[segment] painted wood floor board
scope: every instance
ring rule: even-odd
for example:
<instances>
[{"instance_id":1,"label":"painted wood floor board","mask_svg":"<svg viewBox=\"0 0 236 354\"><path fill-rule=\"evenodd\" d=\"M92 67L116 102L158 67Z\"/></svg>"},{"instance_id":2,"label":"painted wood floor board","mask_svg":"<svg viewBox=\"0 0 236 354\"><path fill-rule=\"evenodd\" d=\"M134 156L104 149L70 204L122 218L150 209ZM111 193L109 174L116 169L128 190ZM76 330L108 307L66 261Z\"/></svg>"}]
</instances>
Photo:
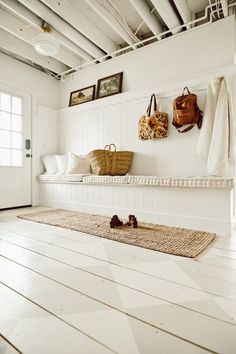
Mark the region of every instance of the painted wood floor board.
<instances>
[{"instance_id":1,"label":"painted wood floor board","mask_svg":"<svg viewBox=\"0 0 236 354\"><path fill-rule=\"evenodd\" d=\"M216 241L214 244L214 248L226 250L231 251L236 251L236 243L228 242Z\"/></svg>"},{"instance_id":2,"label":"painted wood floor board","mask_svg":"<svg viewBox=\"0 0 236 354\"><path fill-rule=\"evenodd\" d=\"M55 269L55 260L51 260L54 266L40 270L40 260L44 257L39 255L35 254L33 258L38 259L38 265L31 268L43 275L55 280L97 300L154 326L167 331L180 337L184 336L184 338L188 340L212 351L223 351L223 347L227 348L227 352L231 352L236 343L236 339L233 334L235 333L236 327L232 325L169 303L119 285L99 279L89 274L82 273L77 269L61 269L59 270ZM27 251L14 249L10 251L9 258L16 261L17 255L19 255L17 262L24 264L27 257ZM212 299L206 298L206 306L210 305ZM196 302L200 302L204 299L195 299ZM1 246L1 250L5 248Z\"/></svg>"},{"instance_id":3,"label":"painted wood floor board","mask_svg":"<svg viewBox=\"0 0 236 354\"><path fill-rule=\"evenodd\" d=\"M209 283L209 277L202 274L194 273L188 270L188 268L182 269L181 264L169 261L162 260L161 263L162 267L156 266L157 262L139 262L127 264L118 263L118 266L110 264L113 273L113 279L123 283L118 274L125 271L122 268L126 269L125 274L130 274L131 284L133 276L137 277L137 273L133 274L132 271L149 274L160 279L158 284L156 279L152 279L152 282L157 282L157 287L162 280L162 286L164 281L173 282L179 284L177 285L185 286L202 291L207 292L212 295L215 295L227 298L236 295L236 285L234 282L212 278ZM107 276L102 266L106 265L107 259L95 259L75 252L76 244L56 245L48 244L43 241L29 238L30 240L19 235L9 233L7 237L6 233L2 236L0 231L0 238L1 238L7 241L13 240L13 242L38 252L44 250L45 245L48 246L46 255L66 262L74 260L75 263L69 263L80 268L89 270L99 275ZM145 279L145 275L140 274L139 277ZM137 284L143 284L143 281L137 281ZM103 248L104 256L107 250ZM96 250L100 249L96 243ZM118 275L116 280L114 274ZM63 247L59 251L58 247ZM60 258L57 258L58 253ZM196 263L193 260L192 263Z\"/></svg>"},{"instance_id":4,"label":"painted wood floor board","mask_svg":"<svg viewBox=\"0 0 236 354\"><path fill-rule=\"evenodd\" d=\"M112 351L107 349L103 346L92 340L78 331L72 328L60 320L51 315L46 311L39 307L4 285L0 284L0 323L1 333L24 354L50 354L55 353L60 354L64 354L68 352L78 354L78 347L84 353L108 353L112 353Z\"/></svg>"},{"instance_id":5,"label":"painted wood floor board","mask_svg":"<svg viewBox=\"0 0 236 354\"><path fill-rule=\"evenodd\" d=\"M82 274L88 272L92 275L97 274L96 278L103 277L100 279L110 282L122 285L129 288L142 292L145 294L153 296L161 300L166 300L171 303L179 305L184 308L199 312L230 323L235 323L236 319L236 305L235 300L231 294L228 299L217 296L213 296L204 292L186 288L179 285L157 279L125 269L111 265L107 265L99 266L98 264L91 267L79 267L83 269ZM9 246L1 247L1 251L4 256L12 258L12 252L16 261L22 262L22 258L29 259L32 264L38 264L35 261L34 253L23 248L21 251L22 257L16 258L16 254L17 248L7 242L5 243ZM65 257L57 257L57 260L61 266L64 264L77 268L76 257L71 255L65 264ZM40 263L40 267L48 267L48 264L52 259L56 260L56 257L51 258L39 257ZM43 256L49 252L44 252L38 253L37 249L37 254ZM7 253L9 249L11 253ZM71 261L73 257L74 263Z\"/></svg>"},{"instance_id":6,"label":"painted wood floor board","mask_svg":"<svg viewBox=\"0 0 236 354\"><path fill-rule=\"evenodd\" d=\"M24 354L21 352L7 341L0 333L0 353L3 354Z\"/></svg>"},{"instance_id":7,"label":"painted wood floor board","mask_svg":"<svg viewBox=\"0 0 236 354\"><path fill-rule=\"evenodd\" d=\"M79 248L80 254L98 258L103 260L105 256L104 251L102 255L99 252L101 248L99 244L95 254L94 249L90 247L90 243L105 244L107 249L109 247L109 261L107 256L105 260L112 262L113 260L113 253L112 249L117 248L114 252L127 255L135 260L145 257L146 260L151 263L151 260L158 261L160 257L159 253L157 252L146 249L141 249L131 246L118 243L114 244L112 241L103 239L90 235L88 236L82 233L71 230L67 230L60 228L53 228L55 230L45 231L46 230L29 232L21 231L22 235L41 241L49 242L49 243L68 248L67 244L73 244L73 241L80 244ZM219 264L220 262L212 264L202 263L199 259L196 263L184 257L177 257L165 254L164 256L167 260L175 258L175 263L179 264L180 262L182 268L191 276L191 272L214 278L225 280L232 282L236 282L236 270L231 269L230 272L225 266L221 267ZM154 267L151 265L150 269L142 270L145 273L164 278L166 277L165 271L165 267ZM225 240L225 237L218 237L222 245L221 239ZM135 269L135 264L130 265L131 269ZM81 247L81 243L84 244L88 244ZM33 228L35 223L31 223ZM125 265L123 262L118 264ZM231 240L235 238L226 238ZM11 220L15 220L12 216ZM70 249L74 250L74 246ZM161 258L163 258L163 254L161 254Z\"/></svg>"},{"instance_id":8,"label":"painted wood floor board","mask_svg":"<svg viewBox=\"0 0 236 354\"><path fill-rule=\"evenodd\" d=\"M55 314L64 321L88 334L97 340L103 343L116 352L121 353L127 353L131 354L152 352L153 348L165 348L166 352L170 352L189 353L189 352L200 353L205 352L205 350L172 335L152 327L125 314L78 293L69 288L55 282L6 259L0 257L0 278L3 283L34 302L38 304L46 310ZM141 348L138 340L140 333L146 333L143 339ZM27 279L27 284L21 281ZM109 322L109 327L103 325ZM114 333L119 333L119 335L114 335Z\"/></svg>"},{"instance_id":9,"label":"painted wood floor board","mask_svg":"<svg viewBox=\"0 0 236 354\"><path fill-rule=\"evenodd\" d=\"M221 249L213 247L207 252L207 253L208 256L212 256L210 255L222 257L224 258L236 260L236 251Z\"/></svg>"},{"instance_id":10,"label":"painted wood floor board","mask_svg":"<svg viewBox=\"0 0 236 354\"><path fill-rule=\"evenodd\" d=\"M215 255L204 255L197 261L204 264L215 265L229 270L236 270L236 261L232 259L227 258Z\"/></svg>"},{"instance_id":11,"label":"painted wood floor board","mask_svg":"<svg viewBox=\"0 0 236 354\"><path fill-rule=\"evenodd\" d=\"M50 236L53 243L53 235L60 235L60 243L63 243L63 237L67 241L74 239L77 242L89 243L89 244L94 242L108 245L111 249L112 253L113 242L109 240L100 238L99 242L98 237L90 236L92 235L87 236L86 234L76 232L76 231L57 228L53 232L53 227L51 226L37 223L21 220L23 222L23 227L21 224L21 233L23 233L27 236L32 234L34 230L34 234L39 233L41 238L43 236L42 232L47 234L45 236L48 240L48 233L52 232L52 236ZM115 253L116 255L119 249L125 254L127 254L127 258L132 257L132 253L141 258L145 257L145 251L149 251L146 257L157 259L159 252L150 252L150 250L139 251L137 248L126 244L116 243L115 248ZM218 255L226 258L230 258L235 259L235 254L234 249L230 250L233 252L227 254L227 250L224 251L214 247L216 242L223 242L220 240L225 238L217 236L217 238L209 248L208 246L207 257L212 255L216 256ZM20 219L10 224L10 228L9 225L7 230L17 232L18 230L18 226ZM205 258L206 255L204 254L199 256L198 261L200 261ZM174 256L172 256L165 254L166 258ZM50 228L49 230L45 229L45 226ZM227 260L224 266L227 267ZM224 263L221 259L220 264ZM235 239L233 238L226 238L229 239ZM232 265L229 265L230 268Z\"/></svg>"},{"instance_id":12,"label":"painted wood floor board","mask_svg":"<svg viewBox=\"0 0 236 354\"><path fill-rule=\"evenodd\" d=\"M215 265L201 263L196 261L197 262L188 262L190 261L184 259L180 259L178 262L176 259L175 264L180 265L181 269L182 269L190 273L197 273L209 278L209 282L212 279L226 280L230 282L236 283L236 270L231 270Z\"/></svg>"},{"instance_id":13,"label":"painted wood floor board","mask_svg":"<svg viewBox=\"0 0 236 354\"><path fill-rule=\"evenodd\" d=\"M34 244L43 255L35 254L39 251L22 249L23 244L16 246L7 242L9 250L5 249L5 256L9 256L19 263L18 267L31 267L34 274L39 269L43 276L49 276L53 282L66 281L65 286L70 286L76 287L76 291L80 290L77 283L83 280L81 273L78 277L78 269L71 271L71 266L64 265L63 260L67 263L68 257L84 271L104 276L105 286L93 289L92 282L87 285L88 276L84 277L85 288L80 289L94 295L101 291L106 292L109 279L115 289L114 301L118 304L121 299L123 304L129 301L132 305L129 309L135 311L135 315L143 317L143 313L148 307L147 315L150 321L165 320L163 324L175 329L177 317L171 323L173 313L169 306L170 290L163 289L162 279L158 279L158 284L155 278L166 278L166 282L173 285L172 292L172 299L176 298L182 308L192 306L197 309L188 311L193 312L201 309L209 311L209 318L218 316L223 319L235 320L234 310L236 295L230 295L234 286L227 290L230 299L210 295L202 289L202 284L200 280L208 278L208 282L214 291L220 291L213 279L224 280L221 286L224 290L226 284L235 282L236 271L229 257L225 257L214 255L209 256L207 251L195 261L181 257L173 256L104 239L74 231L17 219L16 215L44 210L48 208L27 208L23 209L13 210L0 213L0 234L10 237L12 232L22 236L30 241L35 240L41 242L41 246ZM203 350L186 342L181 351L182 340L169 335L170 338L174 338L170 346L174 350L167 350L165 340L157 342L155 336L150 331L148 325L137 326L138 320L134 319L128 323L130 327L135 328L137 343L140 353L151 354L156 354L156 347L160 353L196 353L203 352ZM117 281L124 283L125 288L136 287L140 293L144 290L154 294L163 294L163 299L159 299L161 304L167 302L167 306L159 305L157 309L150 309L149 302L145 303L145 307L141 309L141 297L136 297L132 291L133 302L127 291L117 291ZM218 236L215 242L210 246L209 251L213 248L228 251L235 251L236 237L227 238ZM178 313L174 312L182 320L187 320L190 329L186 328L187 336L192 331L199 331L199 321L192 326L195 318L185 317ZM59 261L48 258L48 243L57 248L56 255ZM222 344L217 348L216 353L231 351L230 345L235 345L234 340L228 333L230 342L225 351ZM67 320L76 321L78 314L72 310L68 315ZM212 329L212 341L217 336L214 325L211 323ZM111 324L113 320L108 318L110 334L114 335ZM196 292L202 292L203 297L196 296ZM189 289L191 284L200 289ZM65 250L68 246L70 249L65 257ZM152 327L159 334L164 332ZM141 265L147 265L144 273ZM224 300L218 303L215 298ZM37 287L36 281L30 283ZM9 247L16 247L12 252ZM98 322L97 328L101 325L98 318ZM146 338L150 345L147 348ZM123 306L121 312L127 310ZM231 326L226 323L222 322L225 326ZM150 295L156 299L157 295ZM109 303L103 304L111 307ZM10 235L5 230L11 231ZM181 329L185 332L184 325ZM19 244L19 240L14 242Z\"/></svg>"},{"instance_id":14,"label":"painted wood floor board","mask_svg":"<svg viewBox=\"0 0 236 354\"><path fill-rule=\"evenodd\" d=\"M106 253L109 254L109 260L118 263L117 258L122 255L123 264L133 262L133 260L140 260L144 261L145 259L149 262L152 260L157 261L165 259L169 259L174 257L179 260L181 257L161 253L145 249L138 248L130 245L120 243L105 239L100 238L70 230L67 230L59 228L55 228L54 232L51 233L52 230L50 225L49 235L44 229L45 225L32 222L24 222L23 231L21 227L21 233L32 238L43 240L57 244L66 245L66 243L73 240L79 243L77 248L80 253L83 253L91 256L102 257L99 252L99 248L106 247ZM219 261L209 260L209 257L218 257L217 255L212 255L208 254L214 246L214 243L208 247L208 249L205 254L199 256L197 261L218 266L225 268L236 269L235 262L231 262L230 260L219 258ZM14 232L18 232L18 222L16 224L7 229ZM97 243L101 246L97 248L92 247L92 243ZM39 227L40 229L42 225L41 233L38 228ZM69 237L66 236L69 231ZM35 234L39 231L39 235ZM76 247L72 247L75 251ZM212 251L216 253L216 250Z\"/></svg>"}]
</instances>

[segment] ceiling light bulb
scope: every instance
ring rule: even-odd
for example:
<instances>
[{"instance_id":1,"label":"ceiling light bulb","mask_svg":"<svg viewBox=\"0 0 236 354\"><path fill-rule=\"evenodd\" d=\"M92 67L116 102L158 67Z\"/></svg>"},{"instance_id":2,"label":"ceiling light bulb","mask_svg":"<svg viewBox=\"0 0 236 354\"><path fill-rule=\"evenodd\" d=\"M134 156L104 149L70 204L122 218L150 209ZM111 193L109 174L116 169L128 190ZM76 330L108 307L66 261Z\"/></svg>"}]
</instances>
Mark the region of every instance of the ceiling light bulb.
<instances>
[{"instance_id":1,"label":"ceiling light bulb","mask_svg":"<svg viewBox=\"0 0 236 354\"><path fill-rule=\"evenodd\" d=\"M45 32L37 35L33 38L33 42L35 50L40 54L46 56L53 56L57 54L59 50L60 44L57 38L50 33L49 32Z\"/></svg>"}]
</instances>

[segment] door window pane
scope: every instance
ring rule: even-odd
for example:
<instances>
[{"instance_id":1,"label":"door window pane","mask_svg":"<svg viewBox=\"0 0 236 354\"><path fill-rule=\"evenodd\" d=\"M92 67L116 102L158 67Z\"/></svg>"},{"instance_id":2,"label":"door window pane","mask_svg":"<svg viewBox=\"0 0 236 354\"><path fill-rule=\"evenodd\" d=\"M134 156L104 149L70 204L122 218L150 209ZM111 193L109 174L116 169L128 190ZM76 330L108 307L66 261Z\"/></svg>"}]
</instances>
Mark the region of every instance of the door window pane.
<instances>
[{"instance_id":1,"label":"door window pane","mask_svg":"<svg viewBox=\"0 0 236 354\"><path fill-rule=\"evenodd\" d=\"M22 116L13 114L12 117L12 130L15 131L21 132L22 130Z\"/></svg>"},{"instance_id":2,"label":"door window pane","mask_svg":"<svg viewBox=\"0 0 236 354\"><path fill-rule=\"evenodd\" d=\"M7 94L3 93L1 93L0 96L0 109L4 111L10 112L11 110L11 96Z\"/></svg>"},{"instance_id":3,"label":"door window pane","mask_svg":"<svg viewBox=\"0 0 236 354\"><path fill-rule=\"evenodd\" d=\"M0 129L10 130L11 128L11 114L6 112L1 112L0 110Z\"/></svg>"},{"instance_id":4,"label":"door window pane","mask_svg":"<svg viewBox=\"0 0 236 354\"><path fill-rule=\"evenodd\" d=\"M21 98L12 96L12 113L21 114L22 114L22 100Z\"/></svg>"},{"instance_id":5,"label":"door window pane","mask_svg":"<svg viewBox=\"0 0 236 354\"><path fill-rule=\"evenodd\" d=\"M0 165L3 166L10 166L11 164L11 151L10 149L6 149L0 148Z\"/></svg>"},{"instance_id":6,"label":"door window pane","mask_svg":"<svg viewBox=\"0 0 236 354\"><path fill-rule=\"evenodd\" d=\"M23 101L21 97L13 96L3 92L0 92L0 157L0 166L22 166L23 164L23 116L22 118Z\"/></svg>"},{"instance_id":7,"label":"door window pane","mask_svg":"<svg viewBox=\"0 0 236 354\"><path fill-rule=\"evenodd\" d=\"M12 149L12 166L22 166L22 151L20 150L16 150Z\"/></svg>"},{"instance_id":8,"label":"door window pane","mask_svg":"<svg viewBox=\"0 0 236 354\"><path fill-rule=\"evenodd\" d=\"M0 130L0 147L10 148L11 146L11 132L2 130Z\"/></svg>"},{"instance_id":9,"label":"door window pane","mask_svg":"<svg viewBox=\"0 0 236 354\"><path fill-rule=\"evenodd\" d=\"M12 148L21 149L22 147L22 135L23 134L19 133L12 132Z\"/></svg>"}]
</instances>

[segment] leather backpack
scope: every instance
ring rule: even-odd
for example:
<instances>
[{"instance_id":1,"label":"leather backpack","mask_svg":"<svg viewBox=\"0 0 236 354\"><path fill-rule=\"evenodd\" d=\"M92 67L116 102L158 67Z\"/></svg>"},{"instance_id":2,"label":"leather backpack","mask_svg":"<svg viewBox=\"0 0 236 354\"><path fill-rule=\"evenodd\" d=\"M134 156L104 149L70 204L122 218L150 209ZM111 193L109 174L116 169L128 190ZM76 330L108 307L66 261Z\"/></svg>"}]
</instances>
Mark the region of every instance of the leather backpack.
<instances>
[{"instance_id":1,"label":"leather backpack","mask_svg":"<svg viewBox=\"0 0 236 354\"><path fill-rule=\"evenodd\" d=\"M180 133L184 133L190 130L197 124L197 125L200 130L202 123L202 117L203 115L197 104L197 97L195 94L191 93L187 87L184 87L182 95L174 99L173 104L173 119L172 123L175 127ZM189 126L182 130L178 129L185 125ZM185 90L187 90L187 94L185 94Z\"/></svg>"}]
</instances>

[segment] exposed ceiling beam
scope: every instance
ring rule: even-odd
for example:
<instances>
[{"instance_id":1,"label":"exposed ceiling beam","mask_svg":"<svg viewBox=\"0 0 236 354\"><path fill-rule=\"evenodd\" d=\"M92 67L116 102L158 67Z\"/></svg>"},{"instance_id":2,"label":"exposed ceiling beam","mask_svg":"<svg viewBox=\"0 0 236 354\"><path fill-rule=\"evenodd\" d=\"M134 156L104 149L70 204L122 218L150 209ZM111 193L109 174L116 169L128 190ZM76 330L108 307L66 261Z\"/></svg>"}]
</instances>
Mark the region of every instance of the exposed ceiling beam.
<instances>
[{"instance_id":1,"label":"exposed ceiling beam","mask_svg":"<svg viewBox=\"0 0 236 354\"><path fill-rule=\"evenodd\" d=\"M70 40L87 52L94 58L98 58L104 55L103 51L100 49L80 33L66 22L62 18L58 16L45 5L37 0L17 0L48 23L58 31L58 32L65 33Z\"/></svg>"},{"instance_id":2,"label":"exposed ceiling beam","mask_svg":"<svg viewBox=\"0 0 236 354\"><path fill-rule=\"evenodd\" d=\"M191 21L192 20L192 16L191 12L189 8L186 0L174 0L174 2L183 21L183 23L187 23Z\"/></svg>"},{"instance_id":3,"label":"exposed ceiling beam","mask_svg":"<svg viewBox=\"0 0 236 354\"><path fill-rule=\"evenodd\" d=\"M55 59L50 57L45 57L37 53L32 46L12 35L3 30L0 30L0 47L6 50L16 54L33 62L58 74L59 73L63 72L63 70L66 70L67 66L59 62Z\"/></svg>"},{"instance_id":4,"label":"exposed ceiling beam","mask_svg":"<svg viewBox=\"0 0 236 354\"><path fill-rule=\"evenodd\" d=\"M227 17L228 15L228 0L221 0L222 9L223 11L224 17Z\"/></svg>"},{"instance_id":5,"label":"exposed ceiling beam","mask_svg":"<svg viewBox=\"0 0 236 354\"><path fill-rule=\"evenodd\" d=\"M163 29L161 25L155 16L155 15L152 14L148 5L146 1L144 0L129 0L142 19L143 19L146 24L155 35L157 35L163 31Z\"/></svg>"},{"instance_id":6,"label":"exposed ceiling beam","mask_svg":"<svg viewBox=\"0 0 236 354\"><path fill-rule=\"evenodd\" d=\"M33 27L27 27L23 21L17 18L6 11L0 7L0 28L4 29L4 30L20 39L33 46L33 39L39 32ZM63 47L60 47L58 54L54 56L54 58L71 67L77 66L81 63L79 58L74 54L70 52Z\"/></svg>"},{"instance_id":7,"label":"exposed ceiling beam","mask_svg":"<svg viewBox=\"0 0 236 354\"><path fill-rule=\"evenodd\" d=\"M128 44L133 46L133 48L136 48L135 43L136 42L129 32L123 27L115 16L113 16L112 11L115 11L114 10L108 2L103 0L103 1L102 5L99 1L95 0L86 0L93 10L95 10L98 15Z\"/></svg>"},{"instance_id":8,"label":"exposed ceiling beam","mask_svg":"<svg viewBox=\"0 0 236 354\"><path fill-rule=\"evenodd\" d=\"M66 2L61 1L49 0L40 0L47 6L56 13L70 23L70 24L91 41L97 44L98 47L102 48L105 52L110 53L114 52L117 48L115 43L104 33L96 26L84 15L69 1L64 1ZM27 0L30 2L33 0Z\"/></svg>"},{"instance_id":9,"label":"exposed ceiling beam","mask_svg":"<svg viewBox=\"0 0 236 354\"><path fill-rule=\"evenodd\" d=\"M172 32L174 34L179 32L180 30L176 30L173 28L180 26L181 24L178 17L175 12L171 4L168 0L151 0L152 3L167 26Z\"/></svg>"},{"instance_id":10,"label":"exposed ceiling beam","mask_svg":"<svg viewBox=\"0 0 236 354\"><path fill-rule=\"evenodd\" d=\"M42 20L36 15L27 8L15 0L0 0L0 3L4 8L9 10L39 30L40 29L41 29L42 24ZM59 32L54 29L54 33L62 45L71 51L75 54L87 61L90 61L94 58L82 49L78 47L75 43L71 41Z\"/></svg>"}]
</instances>

